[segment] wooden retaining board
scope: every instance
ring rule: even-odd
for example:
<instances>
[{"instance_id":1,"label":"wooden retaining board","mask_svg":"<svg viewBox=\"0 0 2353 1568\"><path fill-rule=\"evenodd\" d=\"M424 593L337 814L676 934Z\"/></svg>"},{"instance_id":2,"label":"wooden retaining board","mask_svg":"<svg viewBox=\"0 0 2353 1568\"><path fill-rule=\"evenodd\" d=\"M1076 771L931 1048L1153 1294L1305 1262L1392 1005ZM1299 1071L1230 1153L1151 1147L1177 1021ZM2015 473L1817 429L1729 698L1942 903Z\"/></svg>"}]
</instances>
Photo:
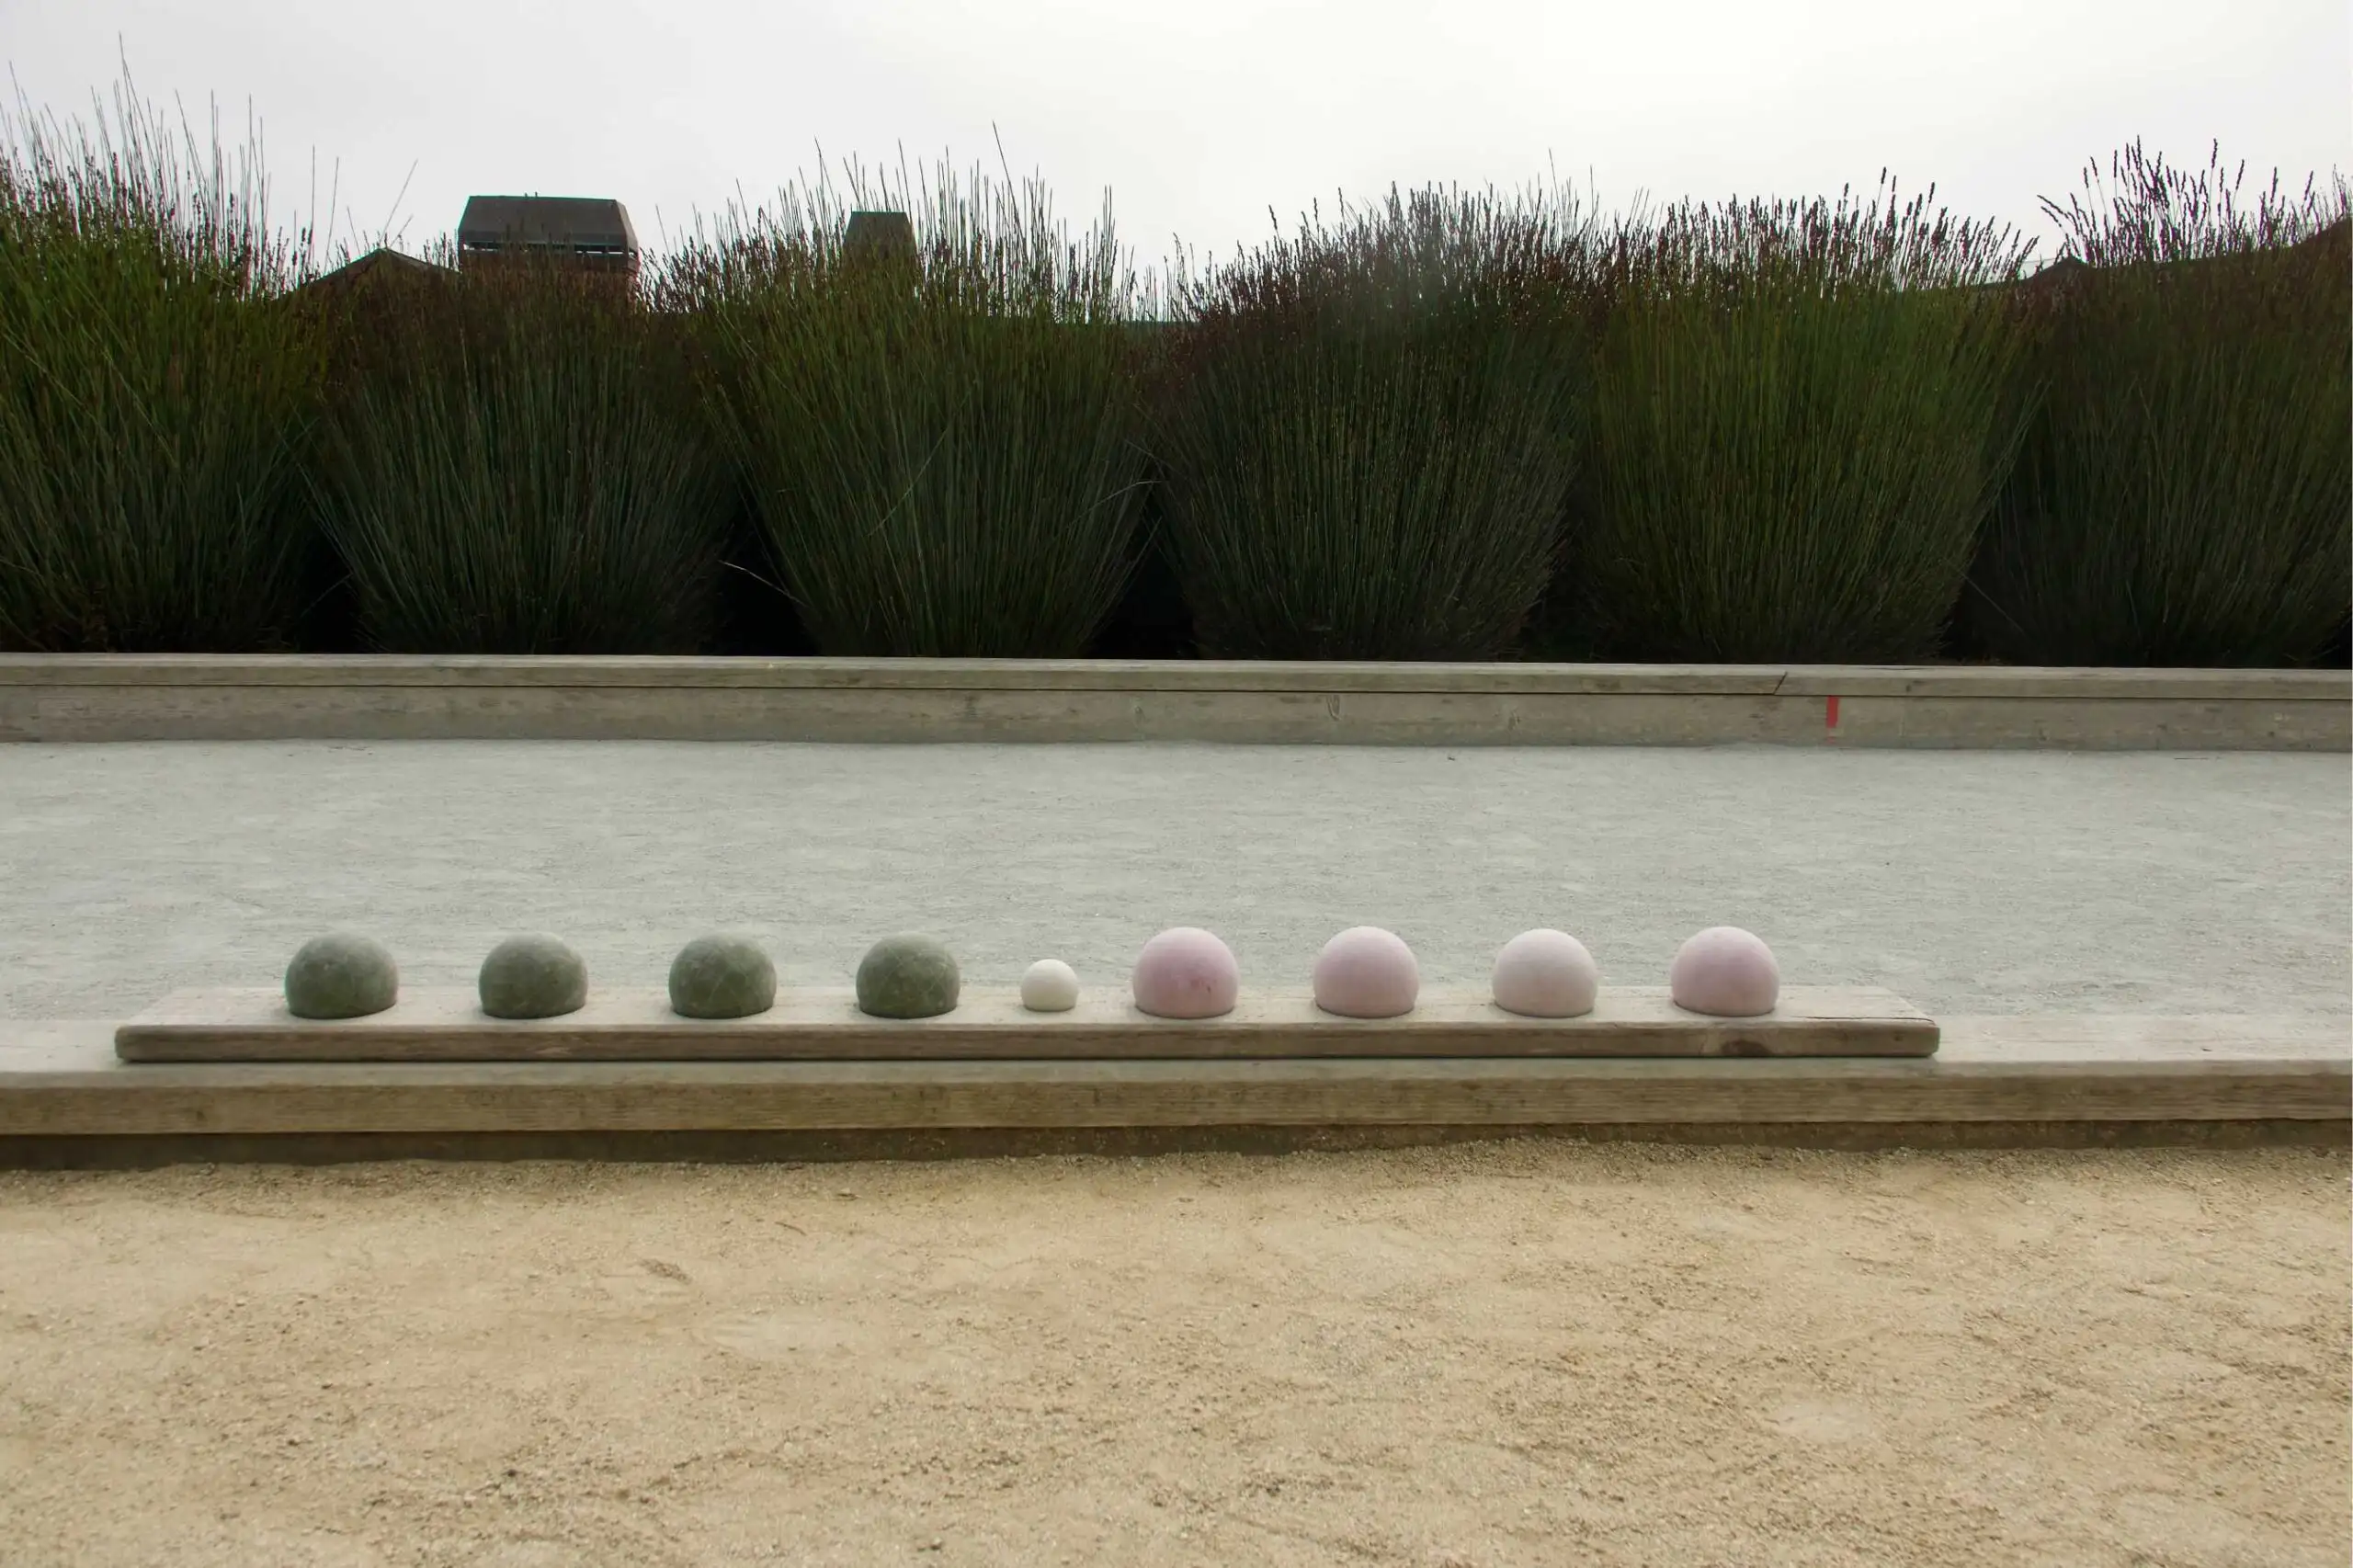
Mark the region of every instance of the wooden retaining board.
<instances>
[{"instance_id":1,"label":"wooden retaining board","mask_svg":"<svg viewBox=\"0 0 2353 1568\"><path fill-rule=\"evenodd\" d=\"M2347 1120L2347 1063L2322 1059L2018 1062L1932 1058L1225 1060L1211 1061L212 1062L0 1073L0 1136L424 1132L919 1130L964 1128L1500 1127L1681 1124L2221 1121L2259 1119Z\"/></svg>"},{"instance_id":2,"label":"wooden retaining board","mask_svg":"<svg viewBox=\"0 0 2353 1568\"><path fill-rule=\"evenodd\" d=\"M1606 991L1593 1013L1575 1019L1534 1019L1506 1013L1483 995L1463 993L1427 994L1412 1015L1392 1019L1353 1020L1324 1013L1303 994L1247 996L1230 1015L1209 1020L1161 1020L1138 1012L1124 997L1086 997L1068 1014L1029 1013L1012 991L968 990L953 1014L920 1021L878 1019L858 1012L848 991L790 991L767 1014L733 1021L688 1020L674 1015L661 992L617 992L593 997L583 1010L553 1020L504 1021L483 1016L472 991L417 989L387 1012L357 1020L320 1021L292 1017L277 990L211 990L176 994L116 1029L116 1054L127 1062L359 1062L1177 1060L1341 1058L1622 1058L1927 1057L1938 1050L1937 1023L1893 994L1875 988L1786 988L1775 1013L1746 1020L1707 1017L1675 1007L1663 987Z\"/></svg>"},{"instance_id":3,"label":"wooden retaining board","mask_svg":"<svg viewBox=\"0 0 2353 1568\"><path fill-rule=\"evenodd\" d=\"M1326 1147L1335 1135L1386 1137L1385 1129L1634 1134L1782 1142L1804 1128L1869 1145L1971 1141L2043 1142L2075 1127L2094 1142L2131 1141L2131 1128L2309 1128L2341 1142L2353 1120L2353 1056L2344 1016L1947 1017L1932 1058L798 1062L756 1061L123 1063L113 1050L117 1021L0 1021L0 1165L81 1145L130 1151L144 1141L192 1140L170 1159L310 1159L337 1148L354 1158L514 1158L512 1139L555 1139L532 1157L643 1158L639 1137L711 1136L735 1153L670 1153L665 1158L930 1157L952 1148L931 1135L1030 1130L1059 1136L1102 1129L1138 1138L1214 1139L1233 1129L1276 1130L1274 1146ZM312 1140L301 1154L246 1140Z\"/></svg>"},{"instance_id":4,"label":"wooden retaining board","mask_svg":"<svg viewBox=\"0 0 2353 1568\"><path fill-rule=\"evenodd\" d=\"M395 739L779 741L858 743L1169 741L1349 744L1831 744L1859 746L2346 751L2353 743L2353 679L2346 672L1927 666L1731 665L530 656L0 654L0 741Z\"/></svg>"}]
</instances>

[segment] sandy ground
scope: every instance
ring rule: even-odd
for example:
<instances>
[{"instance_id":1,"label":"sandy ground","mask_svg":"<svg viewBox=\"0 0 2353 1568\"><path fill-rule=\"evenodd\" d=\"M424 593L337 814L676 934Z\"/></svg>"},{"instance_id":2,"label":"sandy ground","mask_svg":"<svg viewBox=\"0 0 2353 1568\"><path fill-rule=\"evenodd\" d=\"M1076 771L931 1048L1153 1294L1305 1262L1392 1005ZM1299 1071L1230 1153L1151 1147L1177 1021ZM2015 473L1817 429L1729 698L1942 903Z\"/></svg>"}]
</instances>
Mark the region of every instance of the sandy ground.
<instances>
[{"instance_id":1,"label":"sandy ground","mask_svg":"<svg viewBox=\"0 0 2353 1568\"><path fill-rule=\"evenodd\" d=\"M1251 984L1302 986L1321 942L1348 924L1386 924L1413 942L1429 983L1483 984L1496 948L1520 928L1554 924L1584 936L1614 984L1658 984L1681 937L1718 921L1751 926L1773 943L1790 983L1885 985L1935 1013L2344 1013L2353 981L2353 765L2344 756L1841 752L1775 748L1473 749L1170 745L931 746L493 743L0 745L0 1018L123 1017L177 986L275 984L291 950L321 927L355 925L392 942L413 983L470 984L482 954L512 929L552 928L582 949L597 983L658 987L679 944L709 928L745 928L766 940L787 983L843 985L870 941L895 928L931 929L957 949L970 983L1011 985L1032 959L1063 956L1091 983L1114 984L1160 925L1202 923L1228 937Z\"/></svg>"},{"instance_id":2,"label":"sandy ground","mask_svg":"<svg viewBox=\"0 0 2353 1568\"><path fill-rule=\"evenodd\" d=\"M2347 1164L2342 1152L1820 1154L1523 1143L1361 1154L799 1167L373 1166L0 1178L0 1561L45 1565L930 1563L1870 1564L2341 1568L2347 1556Z\"/></svg>"}]
</instances>

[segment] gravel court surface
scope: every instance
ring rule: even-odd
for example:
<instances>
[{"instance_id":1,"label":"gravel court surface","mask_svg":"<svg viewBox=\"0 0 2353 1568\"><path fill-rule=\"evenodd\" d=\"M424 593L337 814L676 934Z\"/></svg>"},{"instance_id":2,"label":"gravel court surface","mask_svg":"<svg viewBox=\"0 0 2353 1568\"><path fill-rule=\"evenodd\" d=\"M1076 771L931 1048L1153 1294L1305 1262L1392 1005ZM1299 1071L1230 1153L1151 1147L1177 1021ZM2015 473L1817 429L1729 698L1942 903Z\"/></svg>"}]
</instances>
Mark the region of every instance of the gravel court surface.
<instances>
[{"instance_id":1,"label":"gravel court surface","mask_svg":"<svg viewBox=\"0 0 2353 1568\"><path fill-rule=\"evenodd\" d=\"M1708 923L1747 925L1774 944L1788 983L1884 985L1934 1013L2333 1013L2347 1011L2353 881L2353 773L2342 756L1849 751L1757 747L1474 749L1163 745L938 746L440 742L0 745L0 1017L121 1017L180 986L274 983L295 946L320 928L358 927L391 942L411 983L468 984L487 949L512 930L551 929L584 951L595 983L659 987L676 947L708 929L745 930L767 943L787 984L845 984L869 942L894 929L929 930L958 951L968 983L1010 984L1034 958L1062 956L1091 984L1120 985L1142 939L1166 924L1206 924L1234 947L1248 985L1302 987L1321 941L1347 924L1388 925L1415 946L1427 983L1483 985L1497 947L1520 928L1553 924L1585 938L1611 984L1659 984L1677 943Z\"/></svg>"}]
</instances>

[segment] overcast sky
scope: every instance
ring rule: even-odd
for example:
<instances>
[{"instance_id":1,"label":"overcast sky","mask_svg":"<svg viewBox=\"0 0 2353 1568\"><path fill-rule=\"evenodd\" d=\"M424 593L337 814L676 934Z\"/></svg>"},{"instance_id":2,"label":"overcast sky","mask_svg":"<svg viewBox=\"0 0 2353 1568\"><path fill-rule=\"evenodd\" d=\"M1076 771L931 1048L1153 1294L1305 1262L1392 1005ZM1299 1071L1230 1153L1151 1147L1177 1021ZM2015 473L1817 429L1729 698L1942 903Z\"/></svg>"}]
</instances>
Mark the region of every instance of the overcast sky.
<instances>
[{"instance_id":1,"label":"overcast sky","mask_svg":"<svg viewBox=\"0 0 2353 1568\"><path fill-rule=\"evenodd\" d=\"M279 212L308 204L312 165L338 175L345 231L389 229L411 249L450 229L469 192L618 196L650 244L741 192L758 199L818 161L983 161L1045 176L1066 215L1084 221L1110 188L1123 239L1149 264L1183 241L1222 253L1336 191L1376 195L1393 182L1518 186L1555 169L1616 209L1636 197L1830 194L1890 170L1961 210L2046 233L2034 199L2075 189L2085 162L2131 139L2202 165L2213 139L2256 171L2353 167L2353 49L2346 0L0 0L0 48L34 107L82 114L128 62L143 96L263 124Z\"/></svg>"}]
</instances>

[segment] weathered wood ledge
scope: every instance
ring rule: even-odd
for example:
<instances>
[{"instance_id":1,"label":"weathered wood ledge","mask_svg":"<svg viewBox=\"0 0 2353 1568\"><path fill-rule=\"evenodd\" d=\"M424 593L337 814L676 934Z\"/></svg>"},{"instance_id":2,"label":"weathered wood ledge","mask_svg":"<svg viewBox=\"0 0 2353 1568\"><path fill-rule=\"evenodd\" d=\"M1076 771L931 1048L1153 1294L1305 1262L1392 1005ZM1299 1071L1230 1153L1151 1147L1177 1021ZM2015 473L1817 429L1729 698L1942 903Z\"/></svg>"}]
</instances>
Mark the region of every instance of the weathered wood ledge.
<instances>
[{"instance_id":1,"label":"weathered wood ledge","mask_svg":"<svg viewBox=\"0 0 2353 1568\"><path fill-rule=\"evenodd\" d=\"M2353 751L2353 672L2336 670L2173 670L1970 665L1865 666L767 658L97 655L0 655L0 740L43 742L199 740L624 739L916 743L1156 741L1370 744L1820 744L1859 746Z\"/></svg>"},{"instance_id":2,"label":"weathered wood ledge","mask_svg":"<svg viewBox=\"0 0 2353 1568\"><path fill-rule=\"evenodd\" d=\"M534 1062L125 1063L114 1054L112 1022L0 1023L0 1165L222 1158L505 1157L517 1153L597 1157L894 1157L1054 1148L1314 1147L1553 1132L1687 1141L1927 1145L2137 1142L2344 1143L2353 1124L2353 1062L2343 1016L2268 1017L1947 1017L1937 1057L1736 1059L1470 1058L1445 1059Z\"/></svg>"}]
</instances>

